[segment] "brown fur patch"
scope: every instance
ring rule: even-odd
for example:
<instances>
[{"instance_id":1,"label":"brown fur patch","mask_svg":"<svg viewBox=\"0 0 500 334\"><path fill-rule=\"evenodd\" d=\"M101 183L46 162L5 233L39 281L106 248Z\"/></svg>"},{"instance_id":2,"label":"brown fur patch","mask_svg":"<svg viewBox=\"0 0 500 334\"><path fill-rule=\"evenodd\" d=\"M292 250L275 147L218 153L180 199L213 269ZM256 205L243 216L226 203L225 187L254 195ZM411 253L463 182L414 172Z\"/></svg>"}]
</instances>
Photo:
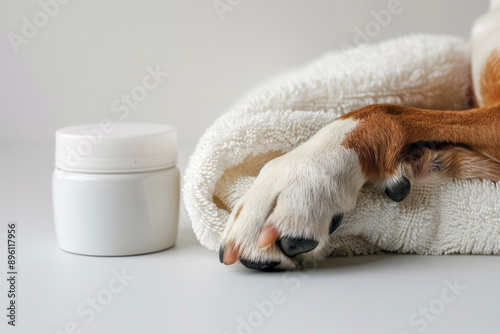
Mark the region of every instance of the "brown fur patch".
<instances>
[{"instance_id":1,"label":"brown fur patch","mask_svg":"<svg viewBox=\"0 0 500 334\"><path fill-rule=\"evenodd\" d=\"M392 108L398 108L398 106L386 105L373 105L352 112L340 118L353 118L361 122L344 140L342 145L348 148L355 150L360 160L362 170L368 179L377 179L390 176L396 171L398 153L404 147L405 142L402 128L387 111Z\"/></svg>"},{"instance_id":2,"label":"brown fur patch","mask_svg":"<svg viewBox=\"0 0 500 334\"><path fill-rule=\"evenodd\" d=\"M416 159L408 159L408 169L416 179L425 179L429 177L447 177L461 179L467 179L474 178L487 179L496 182L500 181L500 163L474 151L464 147L451 145L444 145L442 146L436 146L432 148L425 147Z\"/></svg>"},{"instance_id":3,"label":"brown fur patch","mask_svg":"<svg viewBox=\"0 0 500 334\"><path fill-rule=\"evenodd\" d=\"M437 153L436 162L441 166L440 173L445 176L462 179L477 178L484 179L488 179L496 182L500 181L500 163L497 162L474 151L461 147L450 147Z\"/></svg>"},{"instance_id":4,"label":"brown fur patch","mask_svg":"<svg viewBox=\"0 0 500 334\"><path fill-rule=\"evenodd\" d=\"M500 163L500 106L474 109L463 111L445 111L429 110L406 107L396 105L380 104L365 107L345 115L340 118L351 118L359 121L358 125L344 140L342 145L347 148L355 150L359 157L362 169L367 179L378 179L393 176L404 161L406 152L408 147L414 143L427 141L442 142L467 148Z\"/></svg>"},{"instance_id":5,"label":"brown fur patch","mask_svg":"<svg viewBox=\"0 0 500 334\"><path fill-rule=\"evenodd\" d=\"M500 104L500 51L496 48L489 56L481 73L480 82L480 93L482 101L482 106L490 106Z\"/></svg>"}]
</instances>

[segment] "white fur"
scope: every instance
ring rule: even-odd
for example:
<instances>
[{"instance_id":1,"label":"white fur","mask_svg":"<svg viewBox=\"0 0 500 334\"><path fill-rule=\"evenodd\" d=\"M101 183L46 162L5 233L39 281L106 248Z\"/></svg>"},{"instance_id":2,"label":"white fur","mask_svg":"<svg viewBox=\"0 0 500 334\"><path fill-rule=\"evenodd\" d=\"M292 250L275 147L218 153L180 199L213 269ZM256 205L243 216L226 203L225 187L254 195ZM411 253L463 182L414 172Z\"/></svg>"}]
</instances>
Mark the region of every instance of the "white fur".
<instances>
[{"instance_id":1,"label":"white fur","mask_svg":"<svg viewBox=\"0 0 500 334\"><path fill-rule=\"evenodd\" d=\"M472 31L472 57L471 61L472 69L472 77L475 95L480 105L482 105L482 101L479 81L487 59L493 50L497 49L500 44L500 6L496 6L487 13L478 19L477 20Z\"/></svg>"},{"instance_id":2,"label":"white fur","mask_svg":"<svg viewBox=\"0 0 500 334\"><path fill-rule=\"evenodd\" d=\"M319 244L314 251L307 253L308 258L319 256L324 257L324 248L328 247L329 239L328 230L332 216L353 210L361 188L366 181L362 172L357 154L352 150L344 148L341 144L346 135L356 127L357 121L346 119L333 122L322 129L308 141L289 153L273 160L266 165L250 188L235 205L222 237L222 244L234 243L240 248L240 257L252 260L281 260L280 268L295 267L294 261L299 261L303 257L299 256L293 260L289 259L274 246L262 251L257 248L257 239L264 226L273 225L279 232L280 236L304 237L318 240ZM242 210L236 220L236 213L241 206Z\"/></svg>"},{"instance_id":3,"label":"white fur","mask_svg":"<svg viewBox=\"0 0 500 334\"><path fill-rule=\"evenodd\" d=\"M500 6L498 1L492 1L489 12L476 20L472 33L472 72L473 84L475 95L478 100L479 104L482 104L482 100L480 92L480 86L479 81L486 62L492 51L496 49L500 50Z\"/></svg>"}]
</instances>

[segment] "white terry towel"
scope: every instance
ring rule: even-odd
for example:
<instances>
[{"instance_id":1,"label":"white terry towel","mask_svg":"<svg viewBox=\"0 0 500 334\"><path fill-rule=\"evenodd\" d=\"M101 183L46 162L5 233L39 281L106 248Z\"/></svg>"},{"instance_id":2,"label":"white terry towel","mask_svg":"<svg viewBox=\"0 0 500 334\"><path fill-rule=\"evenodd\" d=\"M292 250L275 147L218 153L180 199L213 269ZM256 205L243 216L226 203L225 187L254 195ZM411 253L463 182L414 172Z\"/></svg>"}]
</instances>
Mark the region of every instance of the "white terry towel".
<instances>
[{"instance_id":1,"label":"white terry towel","mask_svg":"<svg viewBox=\"0 0 500 334\"><path fill-rule=\"evenodd\" d=\"M264 86L236 105L223 115L205 132L189 162L184 179L183 198L196 235L202 244L212 250L218 250L220 237L231 209L240 196L248 189L264 164L273 158L288 152L308 139L321 128L343 114L370 104L389 103L432 109L465 109L470 107L471 79L470 74L469 43L456 37L418 34L395 39L375 45L367 45L349 50L327 54L313 62ZM386 195L363 190L354 211L346 214L341 228L331 235L329 253L333 255L366 254L383 250L423 254L461 253L466 254L498 254L500 249L500 186L488 180L446 180L438 184L413 187L410 195L401 203L392 202Z\"/></svg>"}]
</instances>

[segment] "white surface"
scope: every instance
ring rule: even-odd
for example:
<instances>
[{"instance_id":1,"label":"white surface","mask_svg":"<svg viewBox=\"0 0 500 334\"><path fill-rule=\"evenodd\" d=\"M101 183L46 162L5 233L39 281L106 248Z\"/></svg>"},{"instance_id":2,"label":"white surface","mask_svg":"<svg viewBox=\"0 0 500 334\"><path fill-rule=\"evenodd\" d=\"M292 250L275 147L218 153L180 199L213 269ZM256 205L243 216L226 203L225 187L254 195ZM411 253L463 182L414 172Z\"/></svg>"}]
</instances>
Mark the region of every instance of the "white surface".
<instances>
[{"instance_id":1,"label":"white surface","mask_svg":"<svg viewBox=\"0 0 500 334\"><path fill-rule=\"evenodd\" d=\"M424 333L497 333L500 325L500 290L498 286L500 275L500 258L491 256L440 256L384 255L329 259L317 269L306 273L264 273L246 270L240 264L229 267L219 264L217 254L200 246L182 214L177 246L166 251L147 255L127 257L91 257L67 253L57 248L51 212L50 176L53 166L53 147L19 146L0 149L0 175L9 176L0 178L0 236L5 237L7 221L18 221L19 273L18 328L9 328L3 315L0 325L0 333L60 333L71 320L80 325L83 333L237 333L238 317L246 318L257 310L254 303L269 299L274 290L281 291L285 299L253 333L417 333L421 327L410 325L409 320L421 308L438 307L444 290L445 300L454 299L445 282L456 280L467 288L449 304L445 304L443 312L430 321ZM123 270L134 277L89 323L76 313L80 304L99 295L104 296L110 282L116 287L113 272ZM180 148L180 168L184 168L193 146ZM6 241L2 239L0 245L1 268L6 273ZM7 283L1 279L0 293L5 306ZM89 308L85 306L81 311L88 312Z\"/></svg>"},{"instance_id":2,"label":"white surface","mask_svg":"<svg viewBox=\"0 0 500 334\"><path fill-rule=\"evenodd\" d=\"M66 171L95 172L113 172L117 173L128 172L143 172L173 167L177 162L177 134L175 128L161 123L136 123L126 122L114 123L110 120L101 123L78 125L63 128L56 131L55 166Z\"/></svg>"}]
</instances>

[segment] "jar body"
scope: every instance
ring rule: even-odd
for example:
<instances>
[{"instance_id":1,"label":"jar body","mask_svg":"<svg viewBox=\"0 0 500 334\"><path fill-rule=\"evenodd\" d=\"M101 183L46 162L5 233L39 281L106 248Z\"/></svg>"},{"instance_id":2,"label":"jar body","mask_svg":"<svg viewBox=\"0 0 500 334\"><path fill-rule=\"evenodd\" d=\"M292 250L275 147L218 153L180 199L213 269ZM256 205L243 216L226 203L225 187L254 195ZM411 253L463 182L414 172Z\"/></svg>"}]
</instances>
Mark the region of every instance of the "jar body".
<instances>
[{"instance_id":1,"label":"jar body","mask_svg":"<svg viewBox=\"0 0 500 334\"><path fill-rule=\"evenodd\" d=\"M63 250L74 253L99 256L117 256L141 254L159 251L174 246L177 238L179 203L180 175L177 167L162 170L140 173L108 174L68 172L56 168L53 173L53 199L56 234L59 246Z\"/></svg>"}]
</instances>

